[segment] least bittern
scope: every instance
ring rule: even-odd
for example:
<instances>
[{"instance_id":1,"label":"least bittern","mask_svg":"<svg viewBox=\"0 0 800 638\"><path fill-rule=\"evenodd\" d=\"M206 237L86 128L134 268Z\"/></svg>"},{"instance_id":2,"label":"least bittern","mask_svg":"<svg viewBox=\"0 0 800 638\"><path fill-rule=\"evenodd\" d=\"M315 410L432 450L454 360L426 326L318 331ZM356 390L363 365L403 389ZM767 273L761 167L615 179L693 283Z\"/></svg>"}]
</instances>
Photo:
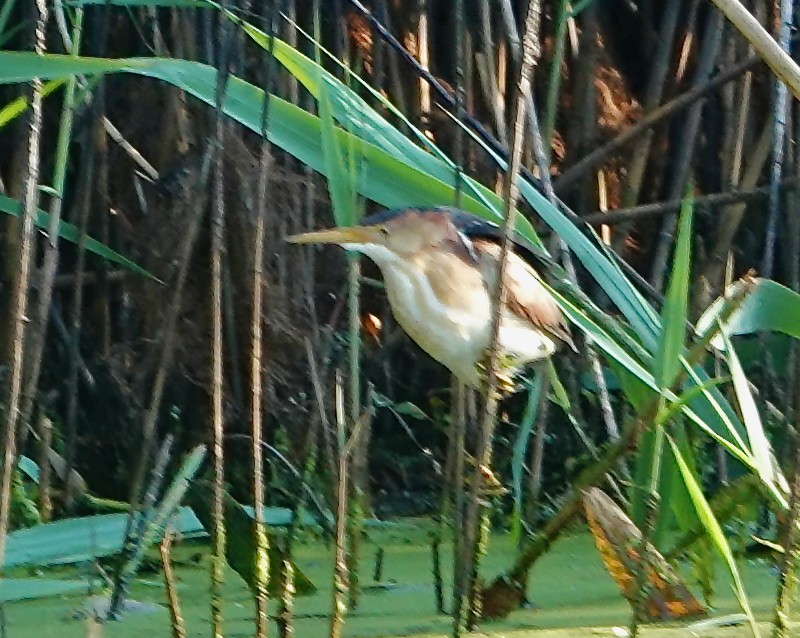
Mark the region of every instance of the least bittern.
<instances>
[{"instance_id":1,"label":"least bittern","mask_svg":"<svg viewBox=\"0 0 800 638\"><path fill-rule=\"evenodd\" d=\"M393 315L404 330L427 353L446 367L463 383L478 388L485 375L485 362L491 339L492 311L491 295L495 287L501 250L498 227L471 214L452 208L407 208L384 212L365 218L359 226L336 228L292 236L286 239L294 243L334 244L368 255L381 269ZM506 277L507 295L500 317L498 355L504 378L510 378L527 365L551 357L562 343L574 346L560 309L533 267L515 251L508 255Z\"/></svg>"}]
</instances>

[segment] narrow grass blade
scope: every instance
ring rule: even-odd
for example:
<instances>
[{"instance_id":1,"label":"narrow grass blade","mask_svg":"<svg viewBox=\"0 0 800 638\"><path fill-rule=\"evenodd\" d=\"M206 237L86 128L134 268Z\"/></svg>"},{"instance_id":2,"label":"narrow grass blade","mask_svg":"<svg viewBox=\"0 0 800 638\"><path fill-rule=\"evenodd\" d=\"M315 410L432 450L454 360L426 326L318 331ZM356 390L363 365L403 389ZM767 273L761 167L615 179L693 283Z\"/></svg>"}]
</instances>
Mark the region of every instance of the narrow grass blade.
<instances>
[{"instance_id":1,"label":"narrow grass blade","mask_svg":"<svg viewBox=\"0 0 800 638\"><path fill-rule=\"evenodd\" d=\"M2 128L22 114L28 109L29 103L28 97L20 96L10 102L0 109L0 128ZM42 97L48 96L65 84L65 80L60 79L47 82L42 86Z\"/></svg>"},{"instance_id":2,"label":"narrow grass blade","mask_svg":"<svg viewBox=\"0 0 800 638\"><path fill-rule=\"evenodd\" d=\"M537 371L529 387L526 407L519 425L512 451L511 468L513 504L511 531L512 542L516 545L521 536L522 528L522 515L523 507L522 482L524 471L526 452L537 418L542 386L542 371Z\"/></svg>"},{"instance_id":3,"label":"narrow grass blade","mask_svg":"<svg viewBox=\"0 0 800 638\"><path fill-rule=\"evenodd\" d=\"M691 470L674 440L668 434L668 440L682 477L699 518L708 536L722 557L733 580L734 592L744 612L747 616L753 634L756 638L760 638L760 634L730 546L700 487Z\"/></svg>"},{"instance_id":4,"label":"narrow grass blade","mask_svg":"<svg viewBox=\"0 0 800 638\"><path fill-rule=\"evenodd\" d=\"M357 152L354 146L359 142L350 137L344 141L340 140L339 133L331 113L329 91L323 84L318 100L318 108L320 117L322 150L328 178L328 188L331 199L335 219L338 226L351 226L357 223L357 196L355 187L356 157ZM349 142L348 147L344 146Z\"/></svg>"},{"instance_id":5,"label":"narrow grass blade","mask_svg":"<svg viewBox=\"0 0 800 638\"><path fill-rule=\"evenodd\" d=\"M688 294L690 278L693 203L691 197L686 197L682 204L675 252L669 286L661 315L662 328L658 346L654 354L653 373L659 386L663 388L671 387L681 366L680 357L684 348L688 307Z\"/></svg>"},{"instance_id":6,"label":"narrow grass blade","mask_svg":"<svg viewBox=\"0 0 800 638\"><path fill-rule=\"evenodd\" d=\"M731 374L734 389L744 424L746 429L751 452L759 475L766 484L775 484L776 479L775 468L772 461L773 457L770 444L765 432L757 405L749 386L748 381L735 350L727 337L723 332L722 336L725 342L727 364Z\"/></svg>"},{"instance_id":7,"label":"narrow grass blade","mask_svg":"<svg viewBox=\"0 0 800 638\"><path fill-rule=\"evenodd\" d=\"M687 315L690 268L691 242L692 201L687 197L682 205L675 254L667 293L661 314L661 328L652 364L652 373L656 383L662 389L671 388L681 366L680 358L684 348L685 328ZM672 489L675 484L670 478L674 473L671 468L664 468L663 449L663 432L664 422L660 420L653 428L648 430L641 439L636 460L635 485L631 493L631 517L640 530L646 527L646 502L652 490L656 487L662 503L670 503L673 497ZM671 516L671 509L662 507L659 511L652 541L657 545L666 525L665 519ZM666 404L666 397L661 393L659 411L663 411Z\"/></svg>"}]
</instances>

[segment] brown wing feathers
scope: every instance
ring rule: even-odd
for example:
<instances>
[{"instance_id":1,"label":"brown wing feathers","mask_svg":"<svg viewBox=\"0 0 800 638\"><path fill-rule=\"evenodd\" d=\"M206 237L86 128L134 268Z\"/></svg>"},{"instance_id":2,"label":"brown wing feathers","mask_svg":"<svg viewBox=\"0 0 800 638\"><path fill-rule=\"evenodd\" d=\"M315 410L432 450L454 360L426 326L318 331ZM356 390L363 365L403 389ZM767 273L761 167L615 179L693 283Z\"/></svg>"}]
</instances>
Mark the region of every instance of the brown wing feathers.
<instances>
[{"instance_id":1,"label":"brown wing feathers","mask_svg":"<svg viewBox=\"0 0 800 638\"><path fill-rule=\"evenodd\" d=\"M533 324L563 342L573 350L577 351L561 311L553 298L543 285L534 269L513 252L509 257L506 274L507 296L507 303L510 311L529 320ZM493 288L496 275L496 265L501 250L498 244L490 240L475 238L472 243L480 258L481 266L487 281L492 283Z\"/></svg>"}]
</instances>

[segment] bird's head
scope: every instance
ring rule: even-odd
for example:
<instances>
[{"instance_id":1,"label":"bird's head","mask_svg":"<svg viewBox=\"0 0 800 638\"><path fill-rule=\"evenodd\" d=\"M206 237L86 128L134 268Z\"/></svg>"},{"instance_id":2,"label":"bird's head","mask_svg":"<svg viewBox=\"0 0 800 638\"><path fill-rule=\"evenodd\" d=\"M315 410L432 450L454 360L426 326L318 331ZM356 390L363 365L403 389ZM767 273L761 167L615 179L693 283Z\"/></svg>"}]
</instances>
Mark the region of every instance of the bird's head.
<instances>
[{"instance_id":1,"label":"bird's head","mask_svg":"<svg viewBox=\"0 0 800 638\"><path fill-rule=\"evenodd\" d=\"M435 210L403 209L384 212L365 218L359 226L341 227L300 234L287 237L289 243L322 244L337 244L348 250L358 251L368 256L380 266L399 260L408 260L421 253L442 248L450 242L461 240L459 233L448 215Z\"/></svg>"}]
</instances>

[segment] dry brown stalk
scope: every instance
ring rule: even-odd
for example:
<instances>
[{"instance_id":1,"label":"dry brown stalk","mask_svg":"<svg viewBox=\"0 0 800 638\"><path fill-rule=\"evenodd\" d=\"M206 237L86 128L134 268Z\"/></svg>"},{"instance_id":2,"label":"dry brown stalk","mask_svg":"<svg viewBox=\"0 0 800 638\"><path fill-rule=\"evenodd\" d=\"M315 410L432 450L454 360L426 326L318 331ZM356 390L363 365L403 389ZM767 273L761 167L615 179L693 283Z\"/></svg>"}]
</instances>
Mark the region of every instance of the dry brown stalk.
<instances>
[{"instance_id":1,"label":"dry brown stalk","mask_svg":"<svg viewBox=\"0 0 800 638\"><path fill-rule=\"evenodd\" d=\"M463 629L472 623L471 618L479 617L477 589L480 556L485 550L488 529L486 524L481 522L481 502L479 494L483 479L482 468L490 468L492 460L492 438L495 426L499 395L497 391L498 375L498 342L501 310L506 304L506 292L505 279L508 257L513 245L514 222L512 212L515 208L519 193L517 183L522 161L527 101L531 88L531 77L540 52L539 32L541 7L538 0L532 0L529 4L525 22L519 79L516 88L512 132L511 157L503 186L504 216L502 227L502 238L498 269L497 287L492 292L492 303L491 344L488 357L485 405L476 454L477 461L471 483L465 521L467 560L461 567L460 597L456 604L454 616L453 635L457 638Z\"/></svg>"},{"instance_id":2,"label":"dry brown stalk","mask_svg":"<svg viewBox=\"0 0 800 638\"><path fill-rule=\"evenodd\" d=\"M34 247L33 242L34 218L37 209L38 195L39 158L42 118L42 84L40 78L33 78L32 87L30 130L28 141L28 173L26 182L17 275L13 292L10 318L11 324L10 380L8 397L5 406L5 426L3 437L2 474L0 478L0 567L3 563L9 519L9 510L11 494L11 479L15 463L17 431L20 421L20 404L23 375L24 345L27 320L28 293L30 269ZM41 55L45 53L45 30L48 17L47 3L43 0L37 0L36 5L38 15L35 32L35 51Z\"/></svg>"},{"instance_id":3,"label":"dry brown stalk","mask_svg":"<svg viewBox=\"0 0 800 638\"><path fill-rule=\"evenodd\" d=\"M186 632L183 619L181 612L174 575L170 559L170 553L173 537L171 530L167 529L159 548L162 565L170 615L172 634L173 638L186 638Z\"/></svg>"}]
</instances>

